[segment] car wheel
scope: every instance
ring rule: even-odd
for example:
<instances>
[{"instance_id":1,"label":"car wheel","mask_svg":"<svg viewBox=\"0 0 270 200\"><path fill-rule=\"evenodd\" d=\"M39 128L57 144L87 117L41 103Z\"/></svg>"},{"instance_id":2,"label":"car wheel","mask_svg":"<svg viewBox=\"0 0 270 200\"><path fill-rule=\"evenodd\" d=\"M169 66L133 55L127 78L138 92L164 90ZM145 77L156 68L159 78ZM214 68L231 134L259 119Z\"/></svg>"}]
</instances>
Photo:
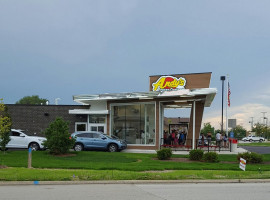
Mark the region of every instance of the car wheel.
<instances>
[{"instance_id":1,"label":"car wheel","mask_svg":"<svg viewBox=\"0 0 270 200\"><path fill-rule=\"evenodd\" d=\"M83 149L83 145L78 143L79 144L75 144L74 149L76 151L82 151Z\"/></svg>"},{"instance_id":2,"label":"car wheel","mask_svg":"<svg viewBox=\"0 0 270 200\"><path fill-rule=\"evenodd\" d=\"M36 151L40 149L39 144L34 142L35 143L31 143L29 146L30 149L31 147L32 151Z\"/></svg>"},{"instance_id":3,"label":"car wheel","mask_svg":"<svg viewBox=\"0 0 270 200\"><path fill-rule=\"evenodd\" d=\"M263 142L262 138L261 140L260 138L259 142Z\"/></svg>"},{"instance_id":4,"label":"car wheel","mask_svg":"<svg viewBox=\"0 0 270 200\"><path fill-rule=\"evenodd\" d=\"M117 152L118 148L116 144L110 144L108 148L109 152Z\"/></svg>"},{"instance_id":5,"label":"car wheel","mask_svg":"<svg viewBox=\"0 0 270 200\"><path fill-rule=\"evenodd\" d=\"M252 139L250 139L249 142L252 142Z\"/></svg>"}]
</instances>

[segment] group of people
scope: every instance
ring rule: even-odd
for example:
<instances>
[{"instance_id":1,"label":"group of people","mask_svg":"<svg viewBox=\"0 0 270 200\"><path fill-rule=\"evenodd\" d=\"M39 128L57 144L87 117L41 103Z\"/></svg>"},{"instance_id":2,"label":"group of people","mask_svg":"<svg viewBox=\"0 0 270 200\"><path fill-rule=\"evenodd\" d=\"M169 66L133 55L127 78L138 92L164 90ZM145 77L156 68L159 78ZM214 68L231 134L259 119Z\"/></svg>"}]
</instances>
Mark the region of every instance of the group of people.
<instances>
[{"instance_id":1,"label":"group of people","mask_svg":"<svg viewBox=\"0 0 270 200\"><path fill-rule=\"evenodd\" d=\"M177 132L176 130L172 130L171 133L169 133L166 131L165 130L163 135L164 145L184 145L186 141L186 132L182 131Z\"/></svg>"},{"instance_id":2,"label":"group of people","mask_svg":"<svg viewBox=\"0 0 270 200\"><path fill-rule=\"evenodd\" d=\"M216 146L227 148L228 146L227 141L228 139L226 134L222 134L219 132L218 131L215 138L216 140ZM201 134L199 138L199 145L201 146L205 146L209 144L210 146L212 138L212 135L209 131L206 136L202 133Z\"/></svg>"},{"instance_id":3,"label":"group of people","mask_svg":"<svg viewBox=\"0 0 270 200\"><path fill-rule=\"evenodd\" d=\"M219 147L223 146L225 148L227 147L227 141L228 139L226 134L222 134L219 132L217 132L216 137L216 146L220 146ZM223 141L223 145L222 144Z\"/></svg>"}]
</instances>

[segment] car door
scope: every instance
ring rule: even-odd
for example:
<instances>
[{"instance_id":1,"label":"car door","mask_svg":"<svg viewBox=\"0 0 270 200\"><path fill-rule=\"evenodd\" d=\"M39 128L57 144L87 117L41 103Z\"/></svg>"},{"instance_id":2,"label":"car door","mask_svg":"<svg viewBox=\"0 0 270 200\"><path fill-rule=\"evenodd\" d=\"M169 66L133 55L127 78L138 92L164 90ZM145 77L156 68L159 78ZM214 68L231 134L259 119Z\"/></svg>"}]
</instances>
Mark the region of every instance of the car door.
<instances>
[{"instance_id":1,"label":"car door","mask_svg":"<svg viewBox=\"0 0 270 200\"><path fill-rule=\"evenodd\" d=\"M23 133L18 132L16 131L12 131L10 134L10 141L7 146L7 148L26 148L28 147L26 135Z\"/></svg>"},{"instance_id":2,"label":"car door","mask_svg":"<svg viewBox=\"0 0 270 200\"><path fill-rule=\"evenodd\" d=\"M98 149L107 149L108 139L108 138L103 135L104 134L98 133L93 133L92 147Z\"/></svg>"},{"instance_id":3,"label":"car door","mask_svg":"<svg viewBox=\"0 0 270 200\"><path fill-rule=\"evenodd\" d=\"M76 135L77 139L76 138L76 142L81 142L84 146L86 148L91 148L92 146L93 134L88 132L86 133L81 133Z\"/></svg>"}]
</instances>

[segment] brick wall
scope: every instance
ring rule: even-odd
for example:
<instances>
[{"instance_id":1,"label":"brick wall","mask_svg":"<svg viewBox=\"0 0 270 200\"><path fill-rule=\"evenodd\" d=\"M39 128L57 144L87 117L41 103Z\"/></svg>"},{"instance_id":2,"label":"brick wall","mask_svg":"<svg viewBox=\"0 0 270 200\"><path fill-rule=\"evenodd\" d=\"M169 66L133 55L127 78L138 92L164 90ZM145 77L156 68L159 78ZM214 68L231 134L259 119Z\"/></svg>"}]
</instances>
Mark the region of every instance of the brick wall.
<instances>
[{"instance_id":1,"label":"brick wall","mask_svg":"<svg viewBox=\"0 0 270 200\"><path fill-rule=\"evenodd\" d=\"M76 105L30 105L8 104L4 104L8 109L8 113L10 114L12 121L12 129L20 129L25 130L26 134L33 135L43 136L42 132L48 127L50 123L54 121L58 117L62 117L66 121L70 122L69 132L71 133L75 131L75 122L87 122L87 115L81 115L69 114L69 110L76 109L88 109L90 106Z\"/></svg>"}]
</instances>

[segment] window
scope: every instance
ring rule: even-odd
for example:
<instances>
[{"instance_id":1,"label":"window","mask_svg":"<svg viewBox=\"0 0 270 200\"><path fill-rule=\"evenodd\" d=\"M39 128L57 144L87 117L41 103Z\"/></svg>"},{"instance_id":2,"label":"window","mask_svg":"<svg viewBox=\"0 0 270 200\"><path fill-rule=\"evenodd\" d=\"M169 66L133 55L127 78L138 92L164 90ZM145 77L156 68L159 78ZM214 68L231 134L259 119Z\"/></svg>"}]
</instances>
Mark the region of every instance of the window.
<instances>
[{"instance_id":1,"label":"window","mask_svg":"<svg viewBox=\"0 0 270 200\"><path fill-rule=\"evenodd\" d=\"M89 123L105 123L106 119L106 115L89 115Z\"/></svg>"},{"instance_id":2,"label":"window","mask_svg":"<svg viewBox=\"0 0 270 200\"><path fill-rule=\"evenodd\" d=\"M111 133L121 139L125 139L128 144L153 145L155 144L155 136L156 138L155 129L155 104L131 104L127 105L122 105L112 106L112 114L111 118L112 124L111 129L112 127Z\"/></svg>"},{"instance_id":3,"label":"window","mask_svg":"<svg viewBox=\"0 0 270 200\"><path fill-rule=\"evenodd\" d=\"M101 135L96 133L93 133L93 138L101 138Z\"/></svg>"},{"instance_id":4,"label":"window","mask_svg":"<svg viewBox=\"0 0 270 200\"><path fill-rule=\"evenodd\" d=\"M75 132L80 131L87 131L87 123L83 123L77 122L75 124Z\"/></svg>"},{"instance_id":5,"label":"window","mask_svg":"<svg viewBox=\"0 0 270 200\"><path fill-rule=\"evenodd\" d=\"M15 136L19 137L21 135L19 134L21 133L12 131L11 136Z\"/></svg>"},{"instance_id":6,"label":"window","mask_svg":"<svg viewBox=\"0 0 270 200\"><path fill-rule=\"evenodd\" d=\"M93 138L93 133L80 133L82 134L77 134L76 137L80 137Z\"/></svg>"}]
</instances>

